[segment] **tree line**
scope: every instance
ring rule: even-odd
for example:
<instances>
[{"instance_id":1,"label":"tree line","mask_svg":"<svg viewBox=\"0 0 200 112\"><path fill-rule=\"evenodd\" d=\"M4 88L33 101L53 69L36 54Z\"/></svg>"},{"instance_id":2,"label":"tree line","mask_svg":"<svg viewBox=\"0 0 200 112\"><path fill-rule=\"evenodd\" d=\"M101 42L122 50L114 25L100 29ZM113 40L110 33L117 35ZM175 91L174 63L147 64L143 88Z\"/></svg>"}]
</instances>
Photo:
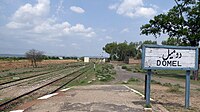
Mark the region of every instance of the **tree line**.
<instances>
[{"instance_id":1,"label":"tree line","mask_svg":"<svg viewBox=\"0 0 200 112\"><path fill-rule=\"evenodd\" d=\"M124 61L126 57L132 57L136 59L141 59L141 53L142 45L145 44L157 44L157 42L155 41L147 40L143 42L131 42L129 43L126 41L122 43L113 42L111 43L107 43L103 48L104 51L110 55L110 60Z\"/></svg>"}]
</instances>

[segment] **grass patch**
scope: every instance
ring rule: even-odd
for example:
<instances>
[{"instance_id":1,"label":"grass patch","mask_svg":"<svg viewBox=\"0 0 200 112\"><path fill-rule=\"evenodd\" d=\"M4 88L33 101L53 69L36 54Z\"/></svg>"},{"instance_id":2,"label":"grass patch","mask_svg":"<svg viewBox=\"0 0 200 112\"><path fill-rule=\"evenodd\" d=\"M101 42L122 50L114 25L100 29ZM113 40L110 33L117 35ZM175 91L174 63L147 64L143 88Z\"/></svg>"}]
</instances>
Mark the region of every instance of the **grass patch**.
<instances>
[{"instance_id":1,"label":"grass patch","mask_svg":"<svg viewBox=\"0 0 200 112\"><path fill-rule=\"evenodd\" d=\"M96 70L96 78L100 81L104 81L102 82L109 81L110 81L114 79L114 75L116 74L116 71L112 70L114 69L113 65L109 64L103 64L101 68L100 66L100 68Z\"/></svg>"},{"instance_id":2,"label":"grass patch","mask_svg":"<svg viewBox=\"0 0 200 112\"><path fill-rule=\"evenodd\" d=\"M133 71L133 68L135 68L131 65L122 65L122 67L120 68L124 69L128 71Z\"/></svg>"},{"instance_id":3,"label":"grass patch","mask_svg":"<svg viewBox=\"0 0 200 112\"><path fill-rule=\"evenodd\" d=\"M167 91L173 93L181 93L180 87L178 85L174 85L170 87L169 88Z\"/></svg>"},{"instance_id":4,"label":"grass patch","mask_svg":"<svg viewBox=\"0 0 200 112\"><path fill-rule=\"evenodd\" d=\"M68 85L66 85L66 87L71 86L81 86L90 84L95 82L96 80L96 78L95 73L96 73L93 68L94 67L90 67L89 71L88 69L84 74L81 75L83 76L81 76L72 82ZM96 66L96 70L97 69L101 66L97 64Z\"/></svg>"},{"instance_id":5,"label":"grass patch","mask_svg":"<svg viewBox=\"0 0 200 112\"><path fill-rule=\"evenodd\" d=\"M132 69L130 68L125 69L128 71L132 71Z\"/></svg>"},{"instance_id":6,"label":"grass patch","mask_svg":"<svg viewBox=\"0 0 200 112\"><path fill-rule=\"evenodd\" d=\"M16 75L16 73L12 72L10 72L6 75L11 76Z\"/></svg>"},{"instance_id":7,"label":"grass patch","mask_svg":"<svg viewBox=\"0 0 200 112\"><path fill-rule=\"evenodd\" d=\"M200 91L200 88L195 89L198 91Z\"/></svg>"},{"instance_id":8,"label":"grass patch","mask_svg":"<svg viewBox=\"0 0 200 112\"><path fill-rule=\"evenodd\" d=\"M147 108L152 108L152 106L150 105L146 105L146 103L144 107Z\"/></svg>"},{"instance_id":9,"label":"grass patch","mask_svg":"<svg viewBox=\"0 0 200 112\"><path fill-rule=\"evenodd\" d=\"M124 65L123 64L122 69L127 69L127 67L128 66Z\"/></svg>"},{"instance_id":10,"label":"grass patch","mask_svg":"<svg viewBox=\"0 0 200 112\"><path fill-rule=\"evenodd\" d=\"M162 85L160 82L153 80L151 80L152 85L153 84L157 84Z\"/></svg>"},{"instance_id":11,"label":"grass patch","mask_svg":"<svg viewBox=\"0 0 200 112\"><path fill-rule=\"evenodd\" d=\"M165 83L161 85L168 87L172 87L172 84L170 83Z\"/></svg>"}]
</instances>

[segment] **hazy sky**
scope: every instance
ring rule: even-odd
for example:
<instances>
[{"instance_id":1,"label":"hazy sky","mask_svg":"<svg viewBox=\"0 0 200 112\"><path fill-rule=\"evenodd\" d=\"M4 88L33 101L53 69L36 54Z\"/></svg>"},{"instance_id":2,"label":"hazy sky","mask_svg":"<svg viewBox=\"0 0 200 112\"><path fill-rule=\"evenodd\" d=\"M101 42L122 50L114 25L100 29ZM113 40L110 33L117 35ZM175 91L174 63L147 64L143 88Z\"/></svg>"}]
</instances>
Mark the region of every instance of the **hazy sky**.
<instances>
[{"instance_id":1,"label":"hazy sky","mask_svg":"<svg viewBox=\"0 0 200 112\"><path fill-rule=\"evenodd\" d=\"M125 40L129 42L134 42L146 40L154 40L161 41L163 38L156 39L152 36L140 35L140 29L141 25L145 24L155 15L166 12L168 10L174 5L174 0L0 0L0 54L24 54L28 50L33 48L39 50L44 51L48 55L80 56L98 56L103 52L102 48L106 43L111 42L124 42Z\"/></svg>"}]
</instances>

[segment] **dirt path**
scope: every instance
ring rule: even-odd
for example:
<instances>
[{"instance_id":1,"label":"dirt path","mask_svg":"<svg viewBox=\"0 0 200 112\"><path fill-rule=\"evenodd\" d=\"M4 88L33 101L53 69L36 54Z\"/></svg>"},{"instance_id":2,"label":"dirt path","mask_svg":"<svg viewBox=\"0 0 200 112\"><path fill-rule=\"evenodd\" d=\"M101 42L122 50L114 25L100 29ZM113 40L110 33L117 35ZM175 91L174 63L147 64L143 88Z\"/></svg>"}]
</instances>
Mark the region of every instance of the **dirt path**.
<instances>
[{"instance_id":1,"label":"dirt path","mask_svg":"<svg viewBox=\"0 0 200 112\"><path fill-rule=\"evenodd\" d=\"M139 73L135 73L127 71L121 68L121 66L116 65L118 64L112 64L114 65L114 69L116 72L116 76L114 81L112 82L115 83L123 83L121 82L127 81L131 78L134 77L132 78L137 78L143 80L144 80L145 76L144 74Z\"/></svg>"},{"instance_id":2,"label":"dirt path","mask_svg":"<svg viewBox=\"0 0 200 112\"><path fill-rule=\"evenodd\" d=\"M145 80L145 73L134 73L130 71L126 71L126 70L121 68L121 66L116 65L118 64L113 64L114 66L114 68L116 72L116 79L112 82L115 83L121 83L125 81L127 81L131 78L133 78L131 77L139 79L143 81ZM152 75L152 80L156 81L162 83L160 84L171 83L173 85L177 85L177 84L181 86L181 87L185 87L185 83L184 80L178 80L174 78L164 77L162 76L158 76ZM192 84L191 85L191 89L199 89L200 87L198 85Z\"/></svg>"}]
</instances>

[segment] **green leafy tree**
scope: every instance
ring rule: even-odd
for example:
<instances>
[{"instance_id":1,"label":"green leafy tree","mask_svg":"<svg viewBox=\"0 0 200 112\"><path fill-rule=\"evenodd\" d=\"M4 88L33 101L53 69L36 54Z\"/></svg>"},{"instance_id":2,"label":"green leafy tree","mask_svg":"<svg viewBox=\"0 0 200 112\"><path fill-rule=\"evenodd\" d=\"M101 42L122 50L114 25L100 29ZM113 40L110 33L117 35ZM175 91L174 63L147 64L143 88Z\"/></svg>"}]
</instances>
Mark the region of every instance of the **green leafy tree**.
<instances>
[{"instance_id":1,"label":"green leafy tree","mask_svg":"<svg viewBox=\"0 0 200 112\"><path fill-rule=\"evenodd\" d=\"M128 47L127 42L123 42L125 43L119 43L117 49L117 55L119 58L118 59L119 61L123 61L128 54L129 50L128 52L129 46Z\"/></svg>"},{"instance_id":2,"label":"green leafy tree","mask_svg":"<svg viewBox=\"0 0 200 112\"><path fill-rule=\"evenodd\" d=\"M147 41L145 41L141 44L152 44L156 45L157 43L157 41L145 40Z\"/></svg>"},{"instance_id":3,"label":"green leafy tree","mask_svg":"<svg viewBox=\"0 0 200 112\"><path fill-rule=\"evenodd\" d=\"M171 38L169 38L166 40L162 41L162 45L170 45L174 46L178 45L177 40L177 38L169 37ZM181 41L180 38L179 40Z\"/></svg>"},{"instance_id":4,"label":"green leafy tree","mask_svg":"<svg viewBox=\"0 0 200 112\"><path fill-rule=\"evenodd\" d=\"M176 4L175 6L166 13L160 14L151 19L148 24L143 25L141 28L141 34L149 35L150 34L154 35L156 38L160 36L162 33L170 35L168 36L171 37L176 37L177 42L177 46L178 45L199 46L200 36L200 1L198 0L174 0ZM198 72L194 72L194 79L197 80L198 78ZM180 40L181 38L181 42Z\"/></svg>"},{"instance_id":5,"label":"green leafy tree","mask_svg":"<svg viewBox=\"0 0 200 112\"><path fill-rule=\"evenodd\" d=\"M143 25L141 28L141 34L149 35L150 34L154 35L156 38L160 36L162 33L170 35L168 36L170 37L176 37L177 39L177 41L178 45L180 41L179 40L179 39L183 40L181 42L185 44L183 45L197 46L199 45L200 37L200 4L199 0L190 0L174 0L176 4L175 6L166 13L160 14L151 19L148 24Z\"/></svg>"},{"instance_id":6,"label":"green leafy tree","mask_svg":"<svg viewBox=\"0 0 200 112\"><path fill-rule=\"evenodd\" d=\"M141 59L141 53L142 45L145 44L157 44L157 42L155 41L148 40L143 42L138 42L132 43L134 42L128 43L126 41L122 43L117 43L115 42L106 44L104 48L103 46L103 50L107 53L110 54L110 59L113 60L124 61L126 57L132 57L137 59Z\"/></svg>"},{"instance_id":7,"label":"green leafy tree","mask_svg":"<svg viewBox=\"0 0 200 112\"><path fill-rule=\"evenodd\" d=\"M136 57L138 52L136 48L138 47L139 43L134 43L132 42L128 44L126 41L122 43L117 43L115 42L106 44L104 48L103 46L103 50L107 53L111 55L110 56L111 60L115 60L122 61L128 56L129 57Z\"/></svg>"},{"instance_id":8,"label":"green leafy tree","mask_svg":"<svg viewBox=\"0 0 200 112\"><path fill-rule=\"evenodd\" d=\"M117 52L117 45L119 45L115 42L111 42L113 43L109 43L104 46L106 47L103 47L103 49L106 53L110 54L110 59L113 60L117 58L116 56Z\"/></svg>"}]
</instances>

